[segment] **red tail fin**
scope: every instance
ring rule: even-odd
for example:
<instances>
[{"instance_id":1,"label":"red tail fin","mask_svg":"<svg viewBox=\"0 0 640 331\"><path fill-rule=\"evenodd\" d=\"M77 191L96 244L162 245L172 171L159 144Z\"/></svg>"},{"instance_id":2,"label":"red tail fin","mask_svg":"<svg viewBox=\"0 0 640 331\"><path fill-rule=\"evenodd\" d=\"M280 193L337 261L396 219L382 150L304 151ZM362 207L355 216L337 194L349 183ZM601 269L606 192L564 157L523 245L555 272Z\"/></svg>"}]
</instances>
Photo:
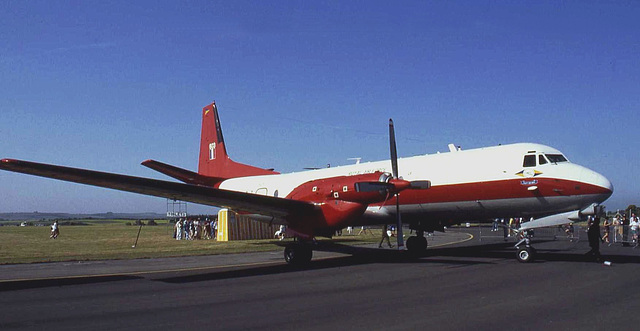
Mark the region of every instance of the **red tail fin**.
<instances>
[{"instance_id":1,"label":"red tail fin","mask_svg":"<svg viewBox=\"0 0 640 331\"><path fill-rule=\"evenodd\" d=\"M200 152L198 173L204 176L228 179L231 178L262 175L279 174L271 170L259 168L235 162L229 158L226 150L219 118L215 102L203 108L202 126Z\"/></svg>"}]
</instances>

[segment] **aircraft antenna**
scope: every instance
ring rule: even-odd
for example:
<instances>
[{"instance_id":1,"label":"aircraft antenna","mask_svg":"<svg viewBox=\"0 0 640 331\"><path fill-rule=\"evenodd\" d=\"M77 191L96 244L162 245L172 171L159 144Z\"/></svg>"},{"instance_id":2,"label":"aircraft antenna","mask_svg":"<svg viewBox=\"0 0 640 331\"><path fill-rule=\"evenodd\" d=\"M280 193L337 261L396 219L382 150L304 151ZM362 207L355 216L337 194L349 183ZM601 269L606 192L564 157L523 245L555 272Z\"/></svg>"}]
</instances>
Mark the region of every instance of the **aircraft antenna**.
<instances>
[{"instance_id":1,"label":"aircraft antenna","mask_svg":"<svg viewBox=\"0 0 640 331\"><path fill-rule=\"evenodd\" d=\"M357 157L353 158L348 158L348 160L355 161L357 162L354 164L360 164L362 158L360 157Z\"/></svg>"}]
</instances>

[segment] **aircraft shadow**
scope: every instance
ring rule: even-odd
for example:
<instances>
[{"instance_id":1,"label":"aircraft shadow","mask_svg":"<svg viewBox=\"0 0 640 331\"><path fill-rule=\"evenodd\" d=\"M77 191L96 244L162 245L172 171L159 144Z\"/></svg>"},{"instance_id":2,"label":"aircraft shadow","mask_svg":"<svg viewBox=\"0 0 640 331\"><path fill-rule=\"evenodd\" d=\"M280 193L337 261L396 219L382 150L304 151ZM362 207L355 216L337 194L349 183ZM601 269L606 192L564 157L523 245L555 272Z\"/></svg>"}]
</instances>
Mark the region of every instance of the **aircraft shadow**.
<instances>
[{"instance_id":1,"label":"aircraft shadow","mask_svg":"<svg viewBox=\"0 0 640 331\"><path fill-rule=\"evenodd\" d=\"M490 262L480 262L476 260L452 260L442 259L447 257L468 258L511 259L515 261L516 250L513 242L506 242L486 243L448 247L429 248L424 256L418 257L412 257L406 252L355 246L349 246L336 243L317 248L317 250L338 252L348 254L375 263L418 263L431 262L461 264L465 263L470 264L492 263ZM553 240L536 240L532 243L537 251L535 262L592 262L597 260L585 254L589 249L586 242L582 242L579 247L574 243L567 247L565 242L560 242ZM615 263L627 263L640 264L640 252L636 253L630 248L614 247L612 251L603 247L601 259Z\"/></svg>"},{"instance_id":2,"label":"aircraft shadow","mask_svg":"<svg viewBox=\"0 0 640 331\"><path fill-rule=\"evenodd\" d=\"M380 249L343 245L344 244L326 243L313 248L316 250L349 254L346 256L332 257L313 260L308 265L299 267L290 265L283 263L278 265L244 268L231 270L202 273L197 274L164 278L157 278L156 281L171 283L188 283L205 281L229 279L287 273L306 272L304 271L327 269L369 264L380 263L400 264L403 263L427 263L450 264L458 266L485 264L492 264L491 262L481 261L464 260L458 259L454 260L438 259L423 259L410 256L407 252L387 249Z\"/></svg>"},{"instance_id":3,"label":"aircraft shadow","mask_svg":"<svg viewBox=\"0 0 640 331\"><path fill-rule=\"evenodd\" d=\"M0 292L14 291L18 290L65 286L104 283L108 282L141 279L143 277L126 275L109 275L107 276L98 276L57 278L29 280L23 280L0 282Z\"/></svg>"},{"instance_id":4,"label":"aircraft shadow","mask_svg":"<svg viewBox=\"0 0 640 331\"><path fill-rule=\"evenodd\" d=\"M482 258L505 259L511 259L515 260L516 251L513 243L497 243L473 246L442 248L437 248L429 251L428 256L457 257ZM583 243L584 248L581 246L577 248L573 244L572 249L560 248L541 248L545 245L535 245L541 243L554 241L537 241L532 244L537 249L536 259L531 263L554 262L599 262L591 256L585 255L589 248L586 243ZM632 252L624 248L616 248L616 252L611 252L607 251L603 252L600 261L606 261L622 264L627 263L640 264L640 256L636 255L628 255ZM626 251L618 253L621 249Z\"/></svg>"},{"instance_id":5,"label":"aircraft shadow","mask_svg":"<svg viewBox=\"0 0 640 331\"><path fill-rule=\"evenodd\" d=\"M516 261L516 251L513 247L514 243L510 242L489 244L485 243L467 246L431 248L424 256L418 257L411 256L408 252L359 246L351 246L343 244L330 242L324 242L313 248L317 251L321 251L341 253L349 255L315 260L303 267L295 267L283 263L277 265L245 268L155 279L157 281L172 283L186 283L257 276L308 271L378 263L391 264L448 264L453 266L486 265L497 263L478 259L504 259ZM531 263L558 262L598 262L593 258L584 254L589 249L570 249L554 248L544 249L536 247L537 251L536 260ZM619 264L629 263L640 264L640 256L617 254L603 254L601 259ZM533 245L544 242L540 240Z\"/></svg>"},{"instance_id":6,"label":"aircraft shadow","mask_svg":"<svg viewBox=\"0 0 640 331\"><path fill-rule=\"evenodd\" d=\"M488 243L455 247L444 247L430 248L425 256L417 257L412 256L405 251L399 251L391 249L383 249L361 246L351 246L339 243L326 242L314 247L314 250L340 253L348 255L316 259L304 267L291 266L285 263L267 266L239 268L228 270L208 272L160 278L154 277L150 280L176 284L259 276L288 273L295 273L309 271L379 263L388 264L446 264L456 267L461 267L475 265L489 265L497 263L481 259L506 259L515 261L516 250L511 242L486 244ZM0 292L6 292L27 289L103 283L116 281L137 280L147 278L142 276L122 275L109 275L105 276L69 277L29 280L21 280L0 282ZM593 258L584 254L589 249L575 248L570 249L556 248L537 248L536 260L531 263L560 262L594 262ZM640 264L640 256L632 255L635 251L630 248L617 247L612 254L603 253L602 259L617 264Z\"/></svg>"}]
</instances>

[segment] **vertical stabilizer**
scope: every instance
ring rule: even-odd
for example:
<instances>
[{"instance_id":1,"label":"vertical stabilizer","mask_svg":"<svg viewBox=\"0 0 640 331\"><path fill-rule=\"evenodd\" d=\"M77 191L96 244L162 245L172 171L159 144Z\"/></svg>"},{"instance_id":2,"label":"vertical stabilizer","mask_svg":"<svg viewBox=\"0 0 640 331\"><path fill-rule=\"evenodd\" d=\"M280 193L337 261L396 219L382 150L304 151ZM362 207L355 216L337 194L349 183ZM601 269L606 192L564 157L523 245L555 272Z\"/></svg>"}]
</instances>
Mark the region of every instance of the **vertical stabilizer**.
<instances>
[{"instance_id":1,"label":"vertical stabilizer","mask_svg":"<svg viewBox=\"0 0 640 331\"><path fill-rule=\"evenodd\" d=\"M217 109L215 102L203 108L201 140L198 173L204 176L228 179L231 178L262 175L279 174L271 170L259 168L248 165L235 162L228 157Z\"/></svg>"}]
</instances>

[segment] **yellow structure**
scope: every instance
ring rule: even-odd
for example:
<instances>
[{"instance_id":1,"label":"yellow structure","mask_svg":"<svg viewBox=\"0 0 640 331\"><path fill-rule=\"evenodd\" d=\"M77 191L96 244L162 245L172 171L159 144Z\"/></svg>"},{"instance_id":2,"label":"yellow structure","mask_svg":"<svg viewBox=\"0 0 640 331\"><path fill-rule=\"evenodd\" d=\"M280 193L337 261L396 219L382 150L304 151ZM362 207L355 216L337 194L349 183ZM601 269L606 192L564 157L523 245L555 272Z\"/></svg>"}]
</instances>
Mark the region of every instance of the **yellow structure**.
<instances>
[{"instance_id":1,"label":"yellow structure","mask_svg":"<svg viewBox=\"0 0 640 331\"><path fill-rule=\"evenodd\" d=\"M243 240L256 239L270 239L274 237L274 233L279 229L279 226L269 224L253 220L248 217L239 215L226 209L221 209L218 213L217 241Z\"/></svg>"}]
</instances>

